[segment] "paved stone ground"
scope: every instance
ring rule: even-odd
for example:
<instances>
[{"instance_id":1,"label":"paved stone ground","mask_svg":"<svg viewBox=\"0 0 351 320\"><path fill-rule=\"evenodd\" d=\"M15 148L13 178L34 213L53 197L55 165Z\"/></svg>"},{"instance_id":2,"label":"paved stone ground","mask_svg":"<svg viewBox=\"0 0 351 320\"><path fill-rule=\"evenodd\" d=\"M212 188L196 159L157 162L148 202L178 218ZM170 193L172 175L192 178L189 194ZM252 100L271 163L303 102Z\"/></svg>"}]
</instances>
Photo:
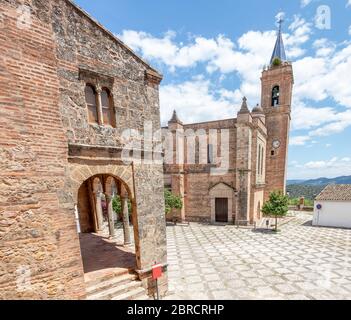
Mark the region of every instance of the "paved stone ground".
<instances>
[{"instance_id":1,"label":"paved stone ground","mask_svg":"<svg viewBox=\"0 0 351 320\"><path fill-rule=\"evenodd\" d=\"M118 238L110 240L108 237L108 232L103 233L102 235L94 234L80 234L80 241L83 264L85 275L85 280L89 281L107 274L114 273L118 273L127 269L136 269L136 260L134 252L135 251L133 246L129 246L127 247L123 246L123 229L117 229Z\"/></svg>"},{"instance_id":2,"label":"paved stone ground","mask_svg":"<svg viewBox=\"0 0 351 320\"><path fill-rule=\"evenodd\" d=\"M233 226L215 226L193 223L188 226L171 226L167 227L168 247L169 279L171 295L167 299L191 300L196 299L228 299L232 300L271 299L290 299L295 300L318 299L351 299L351 230L311 227L312 215L304 213L298 213L293 219L289 219L281 228L282 232L277 235L264 230L238 229Z\"/></svg>"}]
</instances>

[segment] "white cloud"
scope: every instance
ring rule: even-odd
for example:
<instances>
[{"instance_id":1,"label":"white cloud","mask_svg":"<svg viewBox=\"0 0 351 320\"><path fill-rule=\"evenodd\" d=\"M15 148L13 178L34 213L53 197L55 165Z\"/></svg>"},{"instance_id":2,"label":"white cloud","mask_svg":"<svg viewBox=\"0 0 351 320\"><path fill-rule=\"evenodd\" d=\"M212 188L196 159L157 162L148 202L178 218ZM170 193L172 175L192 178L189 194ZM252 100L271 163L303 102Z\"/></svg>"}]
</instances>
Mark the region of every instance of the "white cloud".
<instances>
[{"instance_id":1,"label":"white cloud","mask_svg":"<svg viewBox=\"0 0 351 320\"><path fill-rule=\"evenodd\" d=\"M301 0L301 7L303 8L309 5L312 1L313 0Z\"/></svg>"},{"instance_id":2,"label":"white cloud","mask_svg":"<svg viewBox=\"0 0 351 320\"><path fill-rule=\"evenodd\" d=\"M250 31L244 34L235 42L223 35L219 35L215 38L194 37L188 44L176 43L176 33L170 31L165 34L160 39L144 32L140 32L129 30L124 30L120 36L121 40L138 52L146 59L156 63L161 62L174 72L176 68L190 68L195 66L200 63L204 63L208 73L211 74L217 71L222 74L236 73L243 83L238 90L241 96L246 96L255 103L260 101L259 93L260 81L260 74L264 65L268 63L270 58L276 37L276 30L263 32L257 31ZM307 41L311 32L311 25L298 16L295 16L293 23L289 26L290 34L283 34L286 46L288 58L297 58L304 54L304 50L299 47ZM278 17L284 14L279 12Z\"/></svg>"},{"instance_id":3,"label":"white cloud","mask_svg":"<svg viewBox=\"0 0 351 320\"><path fill-rule=\"evenodd\" d=\"M340 158L334 157L329 160L322 160L312 161L302 164L295 161L289 164L289 179L306 179L324 177L330 178L347 175L351 175L351 158L349 157Z\"/></svg>"},{"instance_id":4,"label":"white cloud","mask_svg":"<svg viewBox=\"0 0 351 320\"><path fill-rule=\"evenodd\" d=\"M220 80L214 84L204 80L192 79L179 84L171 84L161 87L161 98L162 119L163 123L168 120L173 108L183 110L185 122L202 121L230 116L235 116L234 107L238 107L242 96L247 96L250 105L254 105L260 101L260 75L263 67L269 60L276 37L276 31L248 31L234 41L222 34L212 39L199 36L190 38L186 44L176 41L177 34L171 31L158 38L148 33L129 30L125 30L120 37L128 45L154 64L160 64L167 67L171 71L193 68L199 64L203 65L208 74L208 79L213 79L218 71L218 78L223 79L227 74L235 73L241 81L240 86L233 91L221 88ZM324 38L313 41L314 55L305 56L304 46L310 39L312 32L312 24L296 14L286 33L283 35L288 57L294 59L294 74L295 78L292 123L293 130L311 130L301 135L312 138L338 133L351 125L348 112L326 105L318 108L309 106L310 101L322 103L327 98L333 99L335 103L351 109L351 87L348 81L339 81L349 78L351 67L351 43L336 44ZM303 145L300 140L294 139L291 144L298 145ZM191 91L196 100L186 93ZM217 107L213 114L214 105L223 107L224 103L224 108ZM195 101L201 101L200 108ZM199 109L188 111L195 106ZM229 113L229 103L233 104ZM302 142L307 143L307 138Z\"/></svg>"},{"instance_id":5,"label":"white cloud","mask_svg":"<svg viewBox=\"0 0 351 320\"><path fill-rule=\"evenodd\" d=\"M315 128L322 125L327 123L332 122L336 114L333 108L327 107L314 108L306 106L305 103L295 99L293 103L292 114L292 130L303 130Z\"/></svg>"},{"instance_id":6,"label":"white cloud","mask_svg":"<svg viewBox=\"0 0 351 320\"><path fill-rule=\"evenodd\" d=\"M302 146L306 144L306 142L310 140L310 137L308 136L297 136L290 138L290 145L293 146Z\"/></svg>"},{"instance_id":7,"label":"white cloud","mask_svg":"<svg viewBox=\"0 0 351 320\"><path fill-rule=\"evenodd\" d=\"M337 165L338 162L344 162L342 161L337 161L340 160L336 157L335 157L328 161L312 161L305 164L304 167L308 169L316 169L329 168Z\"/></svg>"},{"instance_id":8,"label":"white cloud","mask_svg":"<svg viewBox=\"0 0 351 320\"><path fill-rule=\"evenodd\" d=\"M336 48L336 45L331 41L325 38L324 38L316 40L313 44L313 46L316 50L316 56L319 57L327 57L334 53Z\"/></svg>"},{"instance_id":9,"label":"white cloud","mask_svg":"<svg viewBox=\"0 0 351 320\"><path fill-rule=\"evenodd\" d=\"M326 107L324 108L311 108L307 107L303 104L296 107L293 111L292 122L294 130L305 129L310 129L307 135L294 137L290 144L296 146L303 146L314 138L319 137L324 137L343 132L347 128L351 125L351 110L347 110L343 112L338 112L331 108Z\"/></svg>"},{"instance_id":10,"label":"white cloud","mask_svg":"<svg viewBox=\"0 0 351 320\"><path fill-rule=\"evenodd\" d=\"M197 37L192 44L185 46L180 46L174 42L175 32L169 31L161 38L154 37L150 34L143 32L139 32L131 30L124 30L120 38L123 41L134 50L142 53L143 57L150 60L160 61L171 68L173 71L175 67L182 68L194 67L197 63L207 61L213 58L221 42L222 36L218 36L218 39L206 39L202 37Z\"/></svg>"},{"instance_id":11,"label":"white cloud","mask_svg":"<svg viewBox=\"0 0 351 320\"><path fill-rule=\"evenodd\" d=\"M347 111L336 114L330 119L334 122L332 122L310 132L310 136L321 137L328 136L334 134L336 134L342 132L351 125L351 110L347 110Z\"/></svg>"},{"instance_id":12,"label":"white cloud","mask_svg":"<svg viewBox=\"0 0 351 320\"><path fill-rule=\"evenodd\" d=\"M226 91L217 91L211 87L211 84L209 80L205 80L203 76L198 76L187 82L162 86L160 90L160 100L163 107L161 110L161 117L163 120L163 125L166 125L169 119L171 118L173 110L177 110L178 115L181 121L188 123L204 120L214 120L235 117L238 110L234 108L234 100L239 99L233 94Z\"/></svg>"},{"instance_id":13,"label":"white cloud","mask_svg":"<svg viewBox=\"0 0 351 320\"><path fill-rule=\"evenodd\" d=\"M346 7L350 7L351 5L351 0L347 0L347 2Z\"/></svg>"}]
</instances>

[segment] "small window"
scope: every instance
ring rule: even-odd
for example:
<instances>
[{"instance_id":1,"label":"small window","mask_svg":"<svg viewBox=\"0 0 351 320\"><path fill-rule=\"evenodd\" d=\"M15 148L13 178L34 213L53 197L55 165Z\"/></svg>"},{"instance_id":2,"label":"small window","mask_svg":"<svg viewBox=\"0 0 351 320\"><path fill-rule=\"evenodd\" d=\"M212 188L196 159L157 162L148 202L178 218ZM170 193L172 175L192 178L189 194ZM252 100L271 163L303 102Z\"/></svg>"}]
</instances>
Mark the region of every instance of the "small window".
<instances>
[{"instance_id":1,"label":"small window","mask_svg":"<svg viewBox=\"0 0 351 320\"><path fill-rule=\"evenodd\" d=\"M272 106L275 107L279 106L280 100L280 90L279 86L275 86L272 91Z\"/></svg>"},{"instance_id":2,"label":"small window","mask_svg":"<svg viewBox=\"0 0 351 320\"><path fill-rule=\"evenodd\" d=\"M114 126L114 114L112 104L112 99L110 93L107 89L103 89L101 95L102 110L103 118L103 124L107 125Z\"/></svg>"},{"instance_id":3,"label":"small window","mask_svg":"<svg viewBox=\"0 0 351 320\"><path fill-rule=\"evenodd\" d=\"M94 123L98 123L97 101L96 92L93 86L89 85L87 85L85 89L85 96L88 110L89 122Z\"/></svg>"},{"instance_id":4,"label":"small window","mask_svg":"<svg viewBox=\"0 0 351 320\"><path fill-rule=\"evenodd\" d=\"M273 149L271 152L271 156L274 156L275 155L275 151Z\"/></svg>"}]
</instances>

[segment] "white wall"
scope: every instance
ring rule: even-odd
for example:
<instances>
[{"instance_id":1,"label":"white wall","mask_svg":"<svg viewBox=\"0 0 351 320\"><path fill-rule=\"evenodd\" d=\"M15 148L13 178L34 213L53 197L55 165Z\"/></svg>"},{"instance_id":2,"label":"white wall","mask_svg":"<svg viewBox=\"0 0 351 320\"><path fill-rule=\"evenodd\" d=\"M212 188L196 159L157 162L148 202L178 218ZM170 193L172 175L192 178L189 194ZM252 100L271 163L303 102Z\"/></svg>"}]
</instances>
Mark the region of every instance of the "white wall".
<instances>
[{"instance_id":1,"label":"white wall","mask_svg":"<svg viewBox=\"0 0 351 320\"><path fill-rule=\"evenodd\" d=\"M348 202L344 201L315 201L314 217L313 221L313 225L316 226L334 227L351 228L351 201ZM321 211L316 208L318 204L322 205Z\"/></svg>"}]
</instances>

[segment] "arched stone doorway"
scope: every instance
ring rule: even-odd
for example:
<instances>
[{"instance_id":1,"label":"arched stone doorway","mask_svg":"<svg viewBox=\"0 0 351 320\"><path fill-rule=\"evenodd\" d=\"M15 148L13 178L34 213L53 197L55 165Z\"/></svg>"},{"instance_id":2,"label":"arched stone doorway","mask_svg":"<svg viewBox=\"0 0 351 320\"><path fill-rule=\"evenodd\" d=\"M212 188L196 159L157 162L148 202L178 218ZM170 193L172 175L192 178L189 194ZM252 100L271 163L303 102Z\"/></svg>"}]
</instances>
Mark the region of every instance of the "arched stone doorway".
<instances>
[{"instance_id":1,"label":"arched stone doorway","mask_svg":"<svg viewBox=\"0 0 351 320\"><path fill-rule=\"evenodd\" d=\"M91 289L99 284L99 289L106 282L113 283L113 289L126 289L126 277L132 277L133 283L128 282L128 292L134 296L136 288L131 289L129 285L142 287L144 293L146 288L149 295L155 294L155 282L152 278L151 268L155 263L159 263L163 266L164 274L159 282L160 292L163 296L167 291L167 265L166 242L166 232L163 191L162 187L163 177L162 166L153 166L137 165L133 163L126 165L117 160L93 160L90 153L94 151L89 149L89 156L83 158L74 156L70 159L69 172L69 178L67 184L76 207L76 215L77 227L80 223L79 210L82 206L79 200L82 185L89 180L104 176L110 181L114 179L117 183L121 183L127 193L127 197L130 201L130 215L132 223L131 237L135 244L128 247L132 249L134 267L126 269L123 265L123 273L119 272L122 260L116 257L105 264L106 268L92 272L92 277L85 275L87 299L91 298ZM108 243L107 246L100 246L81 251L83 261L87 252L96 260L103 259L104 253L108 256L113 256L108 248L110 244L115 253L116 246L120 250L124 248L123 229L117 229L117 245ZM94 228L99 220L97 215L88 221L88 233L79 235L99 235ZM105 231L104 242L109 242L115 239L109 239L108 221L104 220ZM96 189L101 191L106 184L100 180L102 187ZM85 201L85 206L91 208L91 202ZM93 184L100 184L93 180ZM116 298L116 296L112 297L103 298Z\"/></svg>"},{"instance_id":2,"label":"arched stone doorway","mask_svg":"<svg viewBox=\"0 0 351 320\"><path fill-rule=\"evenodd\" d=\"M110 272L119 273L120 271L127 270L131 272L137 270L137 265L136 254L137 246L133 247L131 244L137 244L137 239L132 239L131 235L138 234L133 230L137 228L137 223L135 217L135 207L131 192L128 185L120 178L116 176L108 174L97 174L84 181L78 189L77 202L78 227L80 232L80 244L84 271L87 277L91 278L97 275ZM114 198L118 202L117 208L118 212L115 212L113 205Z\"/></svg>"},{"instance_id":3,"label":"arched stone doorway","mask_svg":"<svg viewBox=\"0 0 351 320\"><path fill-rule=\"evenodd\" d=\"M233 212L234 198L234 189L230 186L225 183L221 182L216 184L210 188L209 193L211 204L211 223L215 223L219 222L232 223L234 218Z\"/></svg>"}]
</instances>

